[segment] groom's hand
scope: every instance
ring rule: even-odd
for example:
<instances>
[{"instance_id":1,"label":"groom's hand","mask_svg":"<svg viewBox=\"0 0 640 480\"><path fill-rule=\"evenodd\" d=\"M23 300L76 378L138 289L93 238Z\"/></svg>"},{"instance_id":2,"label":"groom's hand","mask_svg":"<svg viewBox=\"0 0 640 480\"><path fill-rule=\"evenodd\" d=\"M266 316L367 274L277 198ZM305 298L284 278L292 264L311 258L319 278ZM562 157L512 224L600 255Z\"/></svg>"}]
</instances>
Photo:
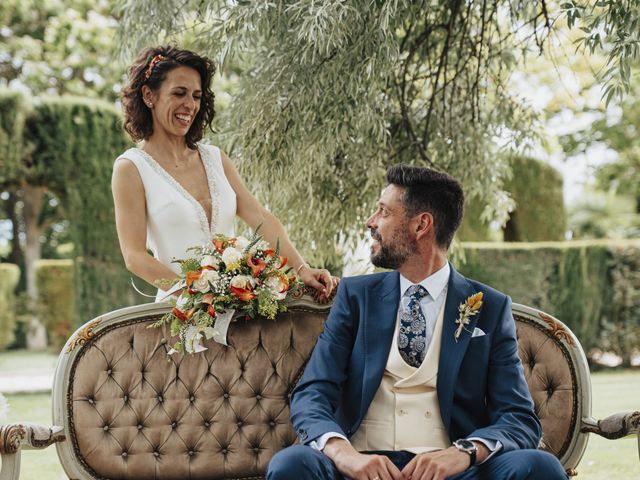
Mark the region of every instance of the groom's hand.
<instances>
[{"instance_id":1,"label":"groom's hand","mask_svg":"<svg viewBox=\"0 0 640 480\"><path fill-rule=\"evenodd\" d=\"M448 449L424 453L415 456L405 467L402 471L405 478L413 480L444 480L465 470L470 467L470 455L453 447L446 448ZM477 462L483 461L488 456L489 451L485 445L479 442L474 442L478 450L478 457Z\"/></svg>"},{"instance_id":2,"label":"groom's hand","mask_svg":"<svg viewBox=\"0 0 640 480\"><path fill-rule=\"evenodd\" d=\"M405 477L391 461L386 456L370 454L362 454L356 450L349 442L341 438L335 438L329 439L322 452L329 457L334 463L340 473L346 477L356 480L405 480Z\"/></svg>"}]
</instances>

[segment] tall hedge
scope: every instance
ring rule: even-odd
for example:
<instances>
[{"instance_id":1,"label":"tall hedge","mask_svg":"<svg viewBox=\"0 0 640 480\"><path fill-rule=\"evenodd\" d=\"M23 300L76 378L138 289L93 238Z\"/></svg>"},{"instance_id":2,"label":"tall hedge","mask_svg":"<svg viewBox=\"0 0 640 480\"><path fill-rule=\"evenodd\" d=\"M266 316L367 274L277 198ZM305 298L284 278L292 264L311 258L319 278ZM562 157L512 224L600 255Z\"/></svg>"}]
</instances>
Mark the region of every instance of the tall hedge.
<instances>
[{"instance_id":1,"label":"tall hedge","mask_svg":"<svg viewBox=\"0 0 640 480\"><path fill-rule=\"evenodd\" d=\"M515 302L527 304L548 312L567 324L577 336L586 350L595 347L605 347L629 359L634 348L640 348L640 273L640 240L623 241L597 241L522 243L464 243L465 262L458 267L463 274L488 284L510 295ZM627 343L620 342L620 334L624 330Z\"/></svg>"},{"instance_id":2,"label":"tall hedge","mask_svg":"<svg viewBox=\"0 0 640 480\"><path fill-rule=\"evenodd\" d=\"M564 240L567 227L567 221L563 198L563 180L561 174L549 165L535 159L526 157L515 157L512 164L513 178L505 184L505 189L510 193L516 204L504 229L504 240L530 242Z\"/></svg>"},{"instance_id":3,"label":"tall hedge","mask_svg":"<svg viewBox=\"0 0 640 480\"><path fill-rule=\"evenodd\" d=\"M13 342L16 323L15 298L15 289L18 283L20 275L20 271L18 265L8 264L0 264L0 349L4 348Z\"/></svg>"},{"instance_id":4,"label":"tall hedge","mask_svg":"<svg viewBox=\"0 0 640 480\"><path fill-rule=\"evenodd\" d=\"M81 323L97 315L116 308L145 301L134 293L130 285L130 274L125 270L120 251L115 227L113 203L110 190L110 180L114 159L131 145L122 130L120 112L106 102L68 97L44 98L35 105L31 114L28 118L26 130L32 146L31 161L43 175L42 181L57 193L63 204L74 244L76 261L75 284L76 324Z\"/></svg>"},{"instance_id":5,"label":"tall hedge","mask_svg":"<svg viewBox=\"0 0 640 480\"><path fill-rule=\"evenodd\" d=\"M15 91L0 88L0 186L14 180L18 177L19 167L24 149L23 140L25 119L28 111L28 103L24 96L20 93Z\"/></svg>"},{"instance_id":6,"label":"tall hedge","mask_svg":"<svg viewBox=\"0 0 640 480\"><path fill-rule=\"evenodd\" d=\"M49 343L56 350L61 349L73 331L75 309L74 298L74 262L70 260L39 260L36 265L36 280L38 291L37 311L39 320L46 326Z\"/></svg>"}]
</instances>

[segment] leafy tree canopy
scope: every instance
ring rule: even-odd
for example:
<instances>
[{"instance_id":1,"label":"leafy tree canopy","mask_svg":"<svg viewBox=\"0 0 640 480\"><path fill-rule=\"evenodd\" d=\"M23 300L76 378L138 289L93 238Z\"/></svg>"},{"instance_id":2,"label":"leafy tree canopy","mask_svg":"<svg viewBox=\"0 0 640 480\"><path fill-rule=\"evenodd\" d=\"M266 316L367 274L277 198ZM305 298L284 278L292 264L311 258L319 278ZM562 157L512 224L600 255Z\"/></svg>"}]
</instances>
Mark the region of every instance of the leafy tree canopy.
<instances>
[{"instance_id":1,"label":"leafy tree canopy","mask_svg":"<svg viewBox=\"0 0 640 480\"><path fill-rule=\"evenodd\" d=\"M124 49L129 55L144 45L171 39L187 30L193 33L194 47L226 64L230 57L245 67L240 86L223 118L219 141L232 151L253 191L279 215L291 223L290 230L298 243L310 246L305 253L323 262L335 260L334 244L338 232L360 230L384 183L384 171L391 163L404 162L433 166L451 173L462 180L468 195L487 206L483 215L503 222L512 203L501 187L510 170L508 159L531 139L535 116L506 89L508 74L527 50L540 51L549 32L565 15L571 26L582 26L584 34L581 40L586 49L596 49L604 39L594 34L604 29L615 47L632 42L635 34L624 15L634 15L636 11L622 12L613 2L567 2L561 5L543 0L444 1L440 0L405 1L305 0L261 2L210 0L122 0ZM635 51L620 47L611 54L623 85L626 61ZM609 77L613 85L618 78L613 70Z\"/></svg>"},{"instance_id":2,"label":"leafy tree canopy","mask_svg":"<svg viewBox=\"0 0 640 480\"><path fill-rule=\"evenodd\" d=\"M115 62L113 57L116 49L117 20L111 14L114 4L114 0L2 0L0 6L0 82L37 94L72 94L116 100L123 76L122 67Z\"/></svg>"}]
</instances>

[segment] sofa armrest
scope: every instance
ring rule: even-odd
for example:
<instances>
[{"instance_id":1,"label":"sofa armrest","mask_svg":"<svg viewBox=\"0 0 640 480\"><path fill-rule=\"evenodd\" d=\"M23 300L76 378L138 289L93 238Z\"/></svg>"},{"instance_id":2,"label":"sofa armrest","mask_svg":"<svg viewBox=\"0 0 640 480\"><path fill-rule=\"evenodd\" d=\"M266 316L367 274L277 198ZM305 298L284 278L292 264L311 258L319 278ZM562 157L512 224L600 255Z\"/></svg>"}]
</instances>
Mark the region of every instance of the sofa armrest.
<instances>
[{"instance_id":1,"label":"sofa armrest","mask_svg":"<svg viewBox=\"0 0 640 480\"><path fill-rule=\"evenodd\" d=\"M0 473L0 480L8 480L19 479L20 469L20 460L21 450L43 449L57 442L64 441L65 437L63 431L63 427L57 426L49 427L25 422L0 425L0 453L2 461Z\"/></svg>"},{"instance_id":2,"label":"sofa armrest","mask_svg":"<svg viewBox=\"0 0 640 480\"><path fill-rule=\"evenodd\" d=\"M640 460L640 411L622 412L611 415L602 420L596 420L592 418L587 418L582 421L581 431L587 433L594 433L608 439L619 439L635 433L638 437L638 454Z\"/></svg>"}]
</instances>

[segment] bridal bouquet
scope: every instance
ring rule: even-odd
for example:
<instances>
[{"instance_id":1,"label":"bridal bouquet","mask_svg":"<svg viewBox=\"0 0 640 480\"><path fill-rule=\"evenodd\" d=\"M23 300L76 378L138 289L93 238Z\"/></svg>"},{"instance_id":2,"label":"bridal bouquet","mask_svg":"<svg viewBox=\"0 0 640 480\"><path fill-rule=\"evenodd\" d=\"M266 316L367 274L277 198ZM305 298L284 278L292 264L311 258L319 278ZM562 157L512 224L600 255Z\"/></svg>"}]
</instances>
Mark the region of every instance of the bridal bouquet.
<instances>
[{"instance_id":1,"label":"bridal bouquet","mask_svg":"<svg viewBox=\"0 0 640 480\"><path fill-rule=\"evenodd\" d=\"M196 353L207 349L202 344L203 337L226 344L226 331L233 316L242 316L248 320L260 315L273 320L277 313L286 310L283 301L292 290L300 286L300 282L296 279L291 268L287 266L287 259L279 255L279 244L273 251L257 232L248 239L242 236L232 237L217 234L208 245L188 249L195 257L177 261L181 268L180 279L170 292L181 291L178 298L169 300L175 307L152 326L157 328L169 322L171 335L179 338L169 353L181 352Z\"/></svg>"}]
</instances>

